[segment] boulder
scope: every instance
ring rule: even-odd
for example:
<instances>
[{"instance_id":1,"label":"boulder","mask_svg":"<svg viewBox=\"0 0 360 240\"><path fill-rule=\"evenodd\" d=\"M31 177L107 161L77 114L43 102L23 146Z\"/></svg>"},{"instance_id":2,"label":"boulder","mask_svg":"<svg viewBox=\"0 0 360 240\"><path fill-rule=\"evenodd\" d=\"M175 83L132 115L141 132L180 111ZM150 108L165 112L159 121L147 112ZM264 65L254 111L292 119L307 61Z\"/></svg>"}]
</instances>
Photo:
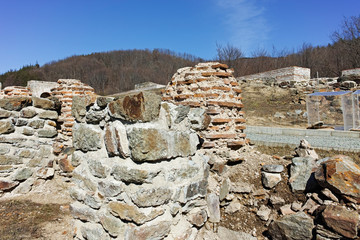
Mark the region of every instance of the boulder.
<instances>
[{"instance_id":1,"label":"boulder","mask_svg":"<svg viewBox=\"0 0 360 240\"><path fill-rule=\"evenodd\" d=\"M325 210L323 211L322 216L326 225L338 233L345 237L350 238L355 238L357 235L359 216L359 215L356 211L352 211L345 208L345 207L333 205L329 205L331 206L327 206Z\"/></svg>"},{"instance_id":2,"label":"boulder","mask_svg":"<svg viewBox=\"0 0 360 240\"><path fill-rule=\"evenodd\" d=\"M198 137L196 133L173 131L168 131L163 129L151 128L133 128L128 134L129 140L129 144L131 149L131 153L133 160L141 162L146 161L156 161L168 159L173 158L180 156L187 156L194 155L196 151L199 141Z\"/></svg>"},{"instance_id":3,"label":"boulder","mask_svg":"<svg viewBox=\"0 0 360 240\"><path fill-rule=\"evenodd\" d=\"M303 212L299 212L295 214L285 215L274 221L270 224L269 229L269 233L273 240L274 239L295 240L299 240L312 239L312 231L314 227L313 219L309 216Z\"/></svg>"},{"instance_id":4,"label":"boulder","mask_svg":"<svg viewBox=\"0 0 360 240\"><path fill-rule=\"evenodd\" d=\"M348 196L357 200L358 204L360 201L360 167L352 161L352 159L346 156L337 155L321 163L316 172L315 177L318 182L322 187L327 188L337 194Z\"/></svg>"},{"instance_id":5,"label":"boulder","mask_svg":"<svg viewBox=\"0 0 360 240\"><path fill-rule=\"evenodd\" d=\"M159 112L161 100L161 98L159 95L149 92L141 92L133 94L126 94L118 97L113 101L108 104L109 112L110 115L115 118L133 122L139 121L143 122L147 122L151 121L155 119L159 116Z\"/></svg>"}]
</instances>

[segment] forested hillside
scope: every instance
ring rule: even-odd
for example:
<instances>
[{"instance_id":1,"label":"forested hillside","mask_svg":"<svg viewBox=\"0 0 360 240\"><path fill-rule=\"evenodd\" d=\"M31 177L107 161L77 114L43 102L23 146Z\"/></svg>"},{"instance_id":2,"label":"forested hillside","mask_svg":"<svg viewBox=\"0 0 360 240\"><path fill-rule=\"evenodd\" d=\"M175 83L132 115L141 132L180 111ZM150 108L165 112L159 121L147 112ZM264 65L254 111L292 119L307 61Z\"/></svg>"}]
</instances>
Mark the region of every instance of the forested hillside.
<instances>
[{"instance_id":1,"label":"forested hillside","mask_svg":"<svg viewBox=\"0 0 360 240\"><path fill-rule=\"evenodd\" d=\"M38 64L26 66L17 71L10 71L0 76L3 87L13 85L20 85L25 86L28 80L56 81L62 78L78 79L94 87L98 94L111 94L132 89L135 84L149 81L166 85L177 69L186 66L192 66L201 61L219 61L227 64L235 70L235 76L241 76L291 66L297 66L310 68L312 77L333 77L340 76L342 69L360 68L360 16L344 19L340 29L332 34L332 43L325 46L313 46L307 42L296 50L274 50L270 53L263 49L259 49L251 53L251 57L245 57L240 47L229 44L223 46L217 45L217 56L213 59L201 59L189 54L179 54L165 49L145 50L129 50L115 51L74 56L40 66Z\"/></svg>"}]
</instances>

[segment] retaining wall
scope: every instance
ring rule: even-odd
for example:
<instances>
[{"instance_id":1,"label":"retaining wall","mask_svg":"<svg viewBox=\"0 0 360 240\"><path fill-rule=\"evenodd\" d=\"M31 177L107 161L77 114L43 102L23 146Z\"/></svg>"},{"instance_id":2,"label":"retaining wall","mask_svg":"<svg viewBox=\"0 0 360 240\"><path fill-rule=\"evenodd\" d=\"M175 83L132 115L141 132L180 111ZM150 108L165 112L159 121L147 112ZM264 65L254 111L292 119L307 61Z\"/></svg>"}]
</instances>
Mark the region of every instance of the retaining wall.
<instances>
[{"instance_id":1,"label":"retaining wall","mask_svg":"<svg viewBox=\"0 0 360 240\"><path fill-rule=\"evenodd\" d=\"M301 139L307 139L310 143L312 147L321 149L330 150L334 150L356 152L360 152L360 132L347 131L325 130L304 129L282 128L269 127L255 126L247 126L246 133L253 143L260 145L275 146L283 146L288 145L292 147L298 146Z\"/></svg>"}]
</instances>

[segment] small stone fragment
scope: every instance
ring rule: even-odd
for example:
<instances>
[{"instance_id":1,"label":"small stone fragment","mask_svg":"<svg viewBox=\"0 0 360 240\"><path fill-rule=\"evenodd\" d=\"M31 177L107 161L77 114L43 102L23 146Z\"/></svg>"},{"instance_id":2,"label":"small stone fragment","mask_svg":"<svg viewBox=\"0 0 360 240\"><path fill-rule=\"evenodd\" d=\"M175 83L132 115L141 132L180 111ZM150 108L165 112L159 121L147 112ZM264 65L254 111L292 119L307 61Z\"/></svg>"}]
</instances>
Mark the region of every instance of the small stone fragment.
<instances>
[{"instance_id":1,"label":"small stone fragment","mask_svg":"<svg viewBox=\"0 0 360 240\"><path fill-rule=\"evenodd\" d=\"M281 180L281 175L278 173L273 173L263 172L261 173L263 186L266 188L272 188L276 186Z\"/></svg>"}]
</instances>

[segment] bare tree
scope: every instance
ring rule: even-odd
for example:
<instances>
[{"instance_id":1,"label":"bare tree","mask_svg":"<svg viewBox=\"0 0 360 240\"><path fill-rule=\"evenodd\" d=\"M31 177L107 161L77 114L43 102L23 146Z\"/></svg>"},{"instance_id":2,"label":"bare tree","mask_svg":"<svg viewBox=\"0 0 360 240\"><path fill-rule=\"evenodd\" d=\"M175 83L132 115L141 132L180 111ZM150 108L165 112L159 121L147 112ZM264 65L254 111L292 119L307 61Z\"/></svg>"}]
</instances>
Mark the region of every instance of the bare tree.
<instances>
[{"instance_id":1,"label":"bare tree","mask_svg":"<svg viewBox=\"0 0 360 240\"><path fill-rule=\"evenodd\" d=\"M344 53L348 55L348 60L354 68L360 67L360 15L358 16L352 16L348 18L344 18L340 30L336 31L332 34L332 39L335 43L337 42L342 44L338 44L339 47L343 47Z\"/></svg>"},{"instance_id":2,"label":"bare tree","mask_svg":"<svg viewBox=\"0 0 360 240\"><path fill-rule=\"evenodd\" d=\"M243 56L244 55L241 49L232 45L229 43L226 44L226 46L222 46L221 44L217 43L216 42L217 60L218 60L227 64L230 66L235 67L237 61L239 61Z\"/></svg>"}]
</instances>

